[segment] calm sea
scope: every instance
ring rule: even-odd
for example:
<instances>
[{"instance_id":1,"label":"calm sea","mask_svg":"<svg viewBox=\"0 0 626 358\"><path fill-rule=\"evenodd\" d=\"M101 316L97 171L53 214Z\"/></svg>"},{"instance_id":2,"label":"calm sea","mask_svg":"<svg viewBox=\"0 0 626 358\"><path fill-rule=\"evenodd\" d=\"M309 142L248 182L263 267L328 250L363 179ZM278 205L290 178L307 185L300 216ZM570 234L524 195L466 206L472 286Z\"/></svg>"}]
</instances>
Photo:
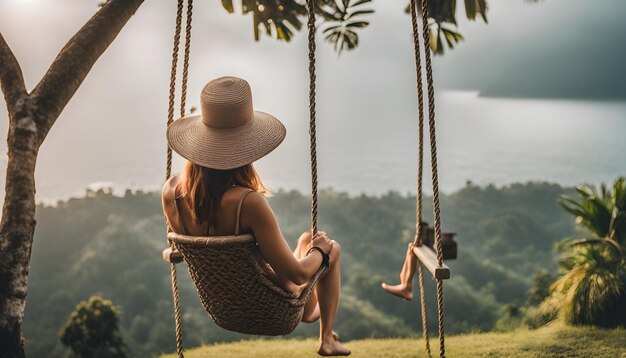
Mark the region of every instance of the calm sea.
<instances>
[{"instance_id":1,"label":"calm sea","mask_svg":"<svg viewBox=\"0 0 626 358\"><path fill-rule=\"evenodd\" d=\"M450 192L462 187L469 180L475 183L503 185L514 182L547 181L568 185L583 183L609 182L621 175L626 175L626 102L482 98L471 92L442 92L437 99L437 132L441 190ZM319 155L320 187L355 193L379 194L389 191L414 192L417 167L416 119L411 115L397 115L388 108L364 114L335 113L332 108L321 106L320 111L318 149ZM162 183L164 170L161 156L140 162L115 156L103 156L93 163L82 163L72 173L64 176L57 172L54 161L45 158L38 171L38 200L46 201L84 194L86 187L109 186L122 193L125 188L156 190ZM305 120L296 125L287 121L288 137L280 148L257 164L260 172L272 188L309 190L308 137ZM426 179L430 174L430 162L426 161ZM176 160L174 169L182 167L182 160ZM139 143L156 139L138 137ZM429 181L425 181L425 190L430 191Z\"/></svg>"},{"instance_id":2,"label":"calm sea","mask_svg":"<svg viewBox=\"0 0 626 358\"><path fill-rule=\"evenodd\" d=\"M445 92L437 98L437 135L440 188L448 193L465 185L468 180L478 184L505 185L512 182L547 181L569 185L606 182L626 173L626 102L606 102L584 101L482 98L475 93L463 92ZM320 145L320 170L322 186L353 193L365 192L379 194L391 190L414 193L417 167L417 126L414 118L388 118L381 118L374 124L356 119L323 132L332 138L322 138ZM277 187L292 187L308 190L309 186L305 185L308 175L306 166L296 165L298 158L284 157L284 162L268 160L262 163L262 171ZM430 169L429 142L425 147L426 191L430 191Z\"/></svg>"}]
</instances>

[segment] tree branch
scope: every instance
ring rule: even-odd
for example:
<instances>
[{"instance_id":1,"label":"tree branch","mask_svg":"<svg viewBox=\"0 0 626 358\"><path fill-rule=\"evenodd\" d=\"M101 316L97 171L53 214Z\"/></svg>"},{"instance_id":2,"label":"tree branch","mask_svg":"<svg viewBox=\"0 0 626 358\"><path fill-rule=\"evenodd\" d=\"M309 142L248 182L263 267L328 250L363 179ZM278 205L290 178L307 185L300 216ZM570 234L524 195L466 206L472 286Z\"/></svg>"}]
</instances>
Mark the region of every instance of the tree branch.
<instances>
[{"instance_id":1,"label":"tree branch","mask_svg":"<svg viewBox=\"0 0 626 358\"><path fill-rule=\"evenodd\" d=\"M95 63L114 40L131 17L145 0L109 0L102 7L70 40L61 51L52 64L43 78L33 91L32 96L36 103L39 118L44 122L39 124L39 136L40 144L44 140L48 132L67 104L76 92Z\"/></svg>"},{"instance_id":2,"label":"tree branch","mask_svg":"<svg viewBox=\"0 0 626 358\"><path fill-rule=\"evenodd\" d=\"M6 42L1 33L0 35L0 84L2 89L9 113L9 118L12 118L12 115L15 111L19 101L27 96L28 96L25 86L22 70L15 56Z\"/></svg>"}]
</instances>

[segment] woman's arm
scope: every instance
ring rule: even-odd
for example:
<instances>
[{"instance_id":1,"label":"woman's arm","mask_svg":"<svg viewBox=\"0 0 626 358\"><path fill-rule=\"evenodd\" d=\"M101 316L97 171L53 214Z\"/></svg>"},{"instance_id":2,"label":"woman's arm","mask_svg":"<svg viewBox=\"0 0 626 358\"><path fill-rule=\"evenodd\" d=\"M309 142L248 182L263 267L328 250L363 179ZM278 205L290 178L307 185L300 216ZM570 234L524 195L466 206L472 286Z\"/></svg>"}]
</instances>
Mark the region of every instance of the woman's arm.
<instances>
[{"instance_id":1,"label":"woman's arm","mask_svg":"<svg viewBox=\"0 0 626 358\"><path fill-rule=\"evenodd\" d=\"M251 228L259 245L262 255L272 268L277 274L288 279L298 285L306 283L320 267L322 263L322 255L318 251L314 251L299 260L295 258L285 239L283 237L274 214L266 199L260 193L252 193L246 198L242 211L242 226Z\"/></svg>"},{"instance_id":2,"label":"woman's arm","mask_svg":"<svg viewBox=\"0 0 626 358\"><path fill-rule=\"evenodd\" d=\"M167 226L168 232L174 231L170 222L170 218L174 213L172 209L172 204L175 200L175 187L172 185L173 177L166 181L162 189L162 207Z\"/></svg>"}]
</instances>

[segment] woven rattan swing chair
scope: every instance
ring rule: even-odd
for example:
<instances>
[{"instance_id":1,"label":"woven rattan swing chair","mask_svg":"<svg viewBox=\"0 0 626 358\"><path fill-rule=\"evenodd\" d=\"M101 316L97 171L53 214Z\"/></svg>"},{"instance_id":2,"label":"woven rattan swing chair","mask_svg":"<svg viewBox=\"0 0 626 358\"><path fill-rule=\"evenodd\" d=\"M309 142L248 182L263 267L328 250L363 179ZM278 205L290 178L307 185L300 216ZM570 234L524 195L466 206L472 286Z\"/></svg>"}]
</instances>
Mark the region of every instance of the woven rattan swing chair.
<instances>
[{"instance_id":1,"label":"woven rattan swing chair","mask_svg":"<svg viewBox=\"0 0 626 358\"><path fill-rule=\"evenodd\" d=\"M176 328L176 345L178 357L183 357L182 326L176 271L176 264L184 261L188 264L189 272L204 307L217 325L225 329L246 334L277 336L291 333L301 320L305 304L308 300L317 282L328 269L324 265L314 274L306 288L299 294L289 293L274 283L260 266L254 256L257 244L253 235L249 234L214 237L194 237L169 232L167 236L169 247L163 251L163 259L170 263ZM314 237L317 233L317 162L316 147L315 16L312 9L313 1L307 0L308 14L309 85L310 143L312 190L312 233ZM184 4L184 0L178 0L169 94L168 126L174 121L174 110L176 75ZM190 47L193 0L187 0L187 8L180 116L185 116L185 109ZM166 166L166 181L171 175L172 151L168 146Z\"/></svg>"}]
</instances>

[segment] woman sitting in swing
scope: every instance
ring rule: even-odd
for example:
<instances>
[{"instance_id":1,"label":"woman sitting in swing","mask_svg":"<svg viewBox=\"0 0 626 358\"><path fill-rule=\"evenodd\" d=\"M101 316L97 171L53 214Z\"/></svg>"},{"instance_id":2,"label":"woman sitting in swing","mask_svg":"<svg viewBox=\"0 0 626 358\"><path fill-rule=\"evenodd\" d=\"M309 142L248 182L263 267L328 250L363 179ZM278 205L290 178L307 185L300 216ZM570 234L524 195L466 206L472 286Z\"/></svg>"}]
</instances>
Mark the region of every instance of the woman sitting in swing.
<instances>
[{"instance_id":1,"label":"woman sitting in swing","mask_svg":"<svg viewBox=\"0 0 626 358\"><path fill-rule=\"evenodd\" d=\"M300 292L327 259L331 268L319 281L305 306L302 321L310 323L320 319L320 345L317 352L323 356L349 355L350 351L341 345L333 328L338 307L340 290L340 246L325 233L320 231L314 238L310 232L303 233L298 240L297 248L292 252L282 234L275 216L266 199L268 192L254 168L252 163L268 154L282 142L287 131L279 120L268 114L253 110L250 86L245 80L233 77L222 77L207 83L201 94L201 115L192 115L179 119L169 126L167 134L170 147L188 161L183 173L175 175L165 183L162 194L164 214L171 230L180 234L195 236L225 236L240 233L252 233L257 241L259 249L256 259L274 282L288 292Z\"/></svg>"}]
</instances>

